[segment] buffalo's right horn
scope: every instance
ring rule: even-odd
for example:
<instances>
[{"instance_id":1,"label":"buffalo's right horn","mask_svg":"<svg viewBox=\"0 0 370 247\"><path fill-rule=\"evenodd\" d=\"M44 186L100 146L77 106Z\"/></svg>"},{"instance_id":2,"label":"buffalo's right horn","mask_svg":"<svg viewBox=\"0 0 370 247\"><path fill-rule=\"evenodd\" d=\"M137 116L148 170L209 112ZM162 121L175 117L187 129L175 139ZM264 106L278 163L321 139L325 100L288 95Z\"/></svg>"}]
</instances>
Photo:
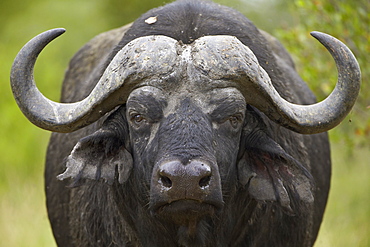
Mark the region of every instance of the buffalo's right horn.
<instances>
[{"instance_id":1,"label":"buffalo's right horn","mask_svg":"<svg viewBox=\"0 0 370 247\"><path fill-rule=\"evenodd\" d=\"M117 106L124 103L127 99L129 90L127 88L133 87L139 83L140 78L148 76L146 72L156 71L161 74L165 74L169 71L173 69L176 58L176 40L162 36L154 37L154 36L137 39L131 42L121 50L117 54L109 65L91 93L84 100L74 103L58 103L50 100L43 96L36 86L33 76L33 69L37 58L39 54L47 44L66 31L61 28L47 31L38 35L26 44L21 50L16 57L11 72L11 86L17 103L24 114L32 123L41 128L56 132L71 132L86 126L94 122ZM150 45L150 42L155 42L156 45ZM158 57L162 58L158 63ZM122 89L125 83L125 90Z\"/></svg>"}]
</instances>

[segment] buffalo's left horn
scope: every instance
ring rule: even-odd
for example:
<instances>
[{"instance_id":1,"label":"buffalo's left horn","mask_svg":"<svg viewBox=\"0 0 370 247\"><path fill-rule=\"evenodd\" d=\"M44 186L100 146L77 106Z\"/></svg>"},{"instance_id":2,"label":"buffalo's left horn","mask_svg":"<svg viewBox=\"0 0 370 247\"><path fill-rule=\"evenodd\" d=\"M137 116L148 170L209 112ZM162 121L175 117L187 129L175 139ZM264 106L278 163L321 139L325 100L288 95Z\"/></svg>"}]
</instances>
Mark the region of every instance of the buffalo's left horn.
<instances>
[{"instance_id":1,"label":"buffalo's left horn","mask_svg":"<svg viewBox=\"0 0 370 247\"><path fill-rule=\"evenodd\" d=\"M127 98L127 88L133 87L140 81L138 77L145 77L145 71L151 71L155 70L164 74L172 69L174 63L176 51L176 41L167 37L145 37L132 42L120 51L108 66L104 73L88 97L81 101L74 103L58 103L50 100L43 96L36 86L33 76L33 69L37 58L39 54L47 44L66 31L61 28L47 31L38 35L27 43L21 50L16 57L11 72L11 86L17 103L24 114L32 123L41 128L52 131L59 132L71 132L86 126L96 121L106 113L112 110L117 106L124 103ZM154 58L157 56L161 57L162 65ZM145 50L148 52L136 53L137 49ZM152 46L147 44L154 41L158 46ZM125 90L123 90L123 84L125 84ZM136 72L141 71L140 75Z\"/></svg>"},{"instance_id":2,"label":"buffalo's left horn","mask_svg":"<svg viewBox=\"0 0 370 247\"><path fill-rule=\"evenodd\" d=\"M318 103L310 105L298 105L287 102L278 95L275 90L268 86L265 82L259 85L265 89L263 91L270 95L268 98L272 99L271 106L264 105L262 111L273 120L290 129L296 132L304 134L312 134L327 131L335 127L345 118L352 108L356 100L359 93L361 80L361 74L359 65L355 57L347 46L337 39L327 34L319 32L312 32L311 35L321 42L331 54L336 63L338 74L337 84L331 94L324 100Z\"/></svg>"},{"instance_id":3,"label":"buffalo's left horn","mask_svg":"<svg viewBox=\"0 0 370 247\"><path fill-rule=\"evenodd\" d=\"M194 63L196 68L211 77L217 87L225 87L231 85L239 89L244 96L247 103L256 107L272 120L285 127L299 133L306 134L311 134L323 132L331 129L340 123L351 110L359 93L361 78L360 69L356 59L350 50L343 43L331 36L320 32L312 32L312 35L322 43L329 51L335 60L338 72L338 80L334 90L326 99L318 103L310 105L301 105L290 103L280 96L278 92L275 88L269 75L260 65L257 58L251 49L243 44L236 37L228 36L205 36L195 41ZM224 86L220 83L225 80Z\"/></svg>"}]
</instances>

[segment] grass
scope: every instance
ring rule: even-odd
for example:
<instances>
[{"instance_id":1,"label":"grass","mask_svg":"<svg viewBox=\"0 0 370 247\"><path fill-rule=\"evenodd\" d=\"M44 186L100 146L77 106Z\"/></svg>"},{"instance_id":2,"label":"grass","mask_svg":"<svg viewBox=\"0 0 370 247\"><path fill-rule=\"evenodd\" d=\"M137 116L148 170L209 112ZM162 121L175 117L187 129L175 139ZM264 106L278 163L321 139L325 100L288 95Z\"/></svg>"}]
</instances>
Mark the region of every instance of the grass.
<instances>
[{"instance_id":1,"label":"grass","mask_svg":"<svg viewBox=\"0 0 370 247\"><path fill-rule=\"evenodd\" d=\"M45 198L43 191L42 173L40 175L34 178L21 181L19 178L16 182L17 186L9 190L4 194L1 195L0 210L0 216L1 220L0 225L0 229L1 239L0 246L13 247L29 247L56 246L52 234L47 217L45 202L44 204Z\"/></svg>"},{"instance_id":2,"label":"grass","mask_svg":"<svg viewBox=\"0 0 370 247\"><path fill-rule=\"evenodd\" d=\"M352 155L349 156L346 152L346 146L343 144L332 145L333 171L332 182L329 200L321 229L315 247L340 246L347 246L366 247L370 246L370 182L369 176L370 172L370 150L369 146L365 146L359 149L353 151Z\"/></svg>"}]
</instances>

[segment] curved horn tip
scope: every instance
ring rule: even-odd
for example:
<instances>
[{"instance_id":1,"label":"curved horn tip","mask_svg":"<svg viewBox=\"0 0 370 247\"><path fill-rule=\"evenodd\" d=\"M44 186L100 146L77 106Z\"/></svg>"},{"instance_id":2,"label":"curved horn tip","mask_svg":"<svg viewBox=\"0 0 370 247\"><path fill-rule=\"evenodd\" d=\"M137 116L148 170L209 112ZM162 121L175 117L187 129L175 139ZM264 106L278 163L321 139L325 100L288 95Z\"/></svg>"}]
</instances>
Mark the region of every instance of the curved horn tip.
<instances>
[{"instance_id":1,"label":"curved horn tip","mask_svg":"<svg viewBox=\"0 0 370 247\"><path fill-rule=\"evenodd\" d=\"M309 33L311 34L310 35L316 39L321 43L325 45L324 43L326 43L330 41L339 41L339 40L332 36L328 34L321 32L317 31L313 31Z\"/></svg>"},{"instance_id":2,"label":"curved horn tip","mask_svg":"<svg viewBox=\"0 0 370 247\"><path fill-rule=\"evenodd\" d=\"M328 34L321 32L317 31L313 31L309 33L312 35L310 36L316 37L314 38L321 37L327 35L328 35Z\"/></svg>"},{"instance_id":3,"label":"curved horn tip","mask_svg":"<svg viewBox=\"0 0 370 247\"><path fill-rule=\"evenodd\" d=\"M50 41L53 39L54 39L66 32L66 29L64 28L53 28L55 29L50 29L40 33L33 38L27 43L29 43L33 40L37 40L37 39L45 37L49 37Z\"/></svg>"},{"instance_id":4,"label":"curved horn tip","mask_svg":"<svg viewBox=\"0 0 370 247\"><path fill-rule=\"evenodd\" d=\"M56 28L52 29L49 31L53 31L57 33L64 34L62 33L66 32L66 29L64 28Z\"/></svg>"},{"instance_id":5,"label":"curved horn tip","mask_svg":"<svg viewBox=\"0 0 370 247\"><path fill-rule=\"evenodd\" d=\"M313 31L309 33L312 36L325 46L327 46L328 43L332 43L334 41L338 42L344 46L346 47L347 46L338 39L328 34L321 32L317 31Z\"/></svg>"},{"instance_id":6,"label":"curved horn tip","mask_svg":"<svg viewBox=\"0 0 370 247\"><path fill-rule=\"evenodd\" d=\"M50 31L54 31L63 33L67 30L64 28L55 28L53 29L48 30Z\"/></svg>"},{"instance_id":7,"label":"curved horn tip","mask_svg":"<svg viewBox=\"0 0 370 247\"><path fill-rule=\"evenodd\" d=\"M43 32L39 34L29 41L28 44L33 44L33 43L43 49L43 48L53 40L60 36L61 35L66 32L66 29L62 28L55 28ZM28 45L26 44L24 47L25 47ZM41 43L38 42L42 41L41 42ZM43 44L45 45L40 45ZM40 51L41 53L41 50Z\"/></svg>"},{"instance_id":8,"label":"curved horn tip","mask_svg":"<svg viewBox=\"0 0 370 247\"><path fill-rule=\"evenodd\" d=\"M64 28L53 28L55 29L51 29L46 31L40 34L48 33L52 33L52 36L55 38L61 35L66 32L66 29Z\"/></svg>"}]
</instances>

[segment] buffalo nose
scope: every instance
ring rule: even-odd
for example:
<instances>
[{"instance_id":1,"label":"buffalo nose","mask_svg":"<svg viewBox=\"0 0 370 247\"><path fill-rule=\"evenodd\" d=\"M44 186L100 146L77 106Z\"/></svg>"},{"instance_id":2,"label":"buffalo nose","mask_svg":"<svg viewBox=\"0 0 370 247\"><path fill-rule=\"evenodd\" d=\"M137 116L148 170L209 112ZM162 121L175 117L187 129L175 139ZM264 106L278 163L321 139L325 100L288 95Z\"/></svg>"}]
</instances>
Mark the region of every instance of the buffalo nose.
<instances>
[{"instance_id":1,"label":"buffalo nose","mask_svg":"<svg viewBox=\"0 0 370 247\"><path fill-rule=\"evenodd\" d=\"M185 165L179 161L175 160L176 161L169 161L161 164L159 168L158 174L159 182L164 189L171 190L179 195L184 193L184 196L188 196L192 197L192 194L196 194L200 190L207 188L210 184L212 177L212 171L210 165L206 162L199 160L193 160Z\"/></svg>"},{"instance_id":2,"label":"buffalo nose","mask_svg":"<svg viewBox=\"0 0 370 247\"><path fill-rule=\"evenodd\" d=\"M218 209L223 208L223 199L221 187L221 179L216 162L209 161L202 159L193 159L186 163L176 158L169 160L165 160L159 163L154 169L152 176L150 192L150 207L155 211L165 205L172 205L166 210L187 210L189 205L186 203L201 203L199 205L211 205ZM190 207L191 210L199 211L199 208L195 209Z\"/></svg>"}]
</instances>

